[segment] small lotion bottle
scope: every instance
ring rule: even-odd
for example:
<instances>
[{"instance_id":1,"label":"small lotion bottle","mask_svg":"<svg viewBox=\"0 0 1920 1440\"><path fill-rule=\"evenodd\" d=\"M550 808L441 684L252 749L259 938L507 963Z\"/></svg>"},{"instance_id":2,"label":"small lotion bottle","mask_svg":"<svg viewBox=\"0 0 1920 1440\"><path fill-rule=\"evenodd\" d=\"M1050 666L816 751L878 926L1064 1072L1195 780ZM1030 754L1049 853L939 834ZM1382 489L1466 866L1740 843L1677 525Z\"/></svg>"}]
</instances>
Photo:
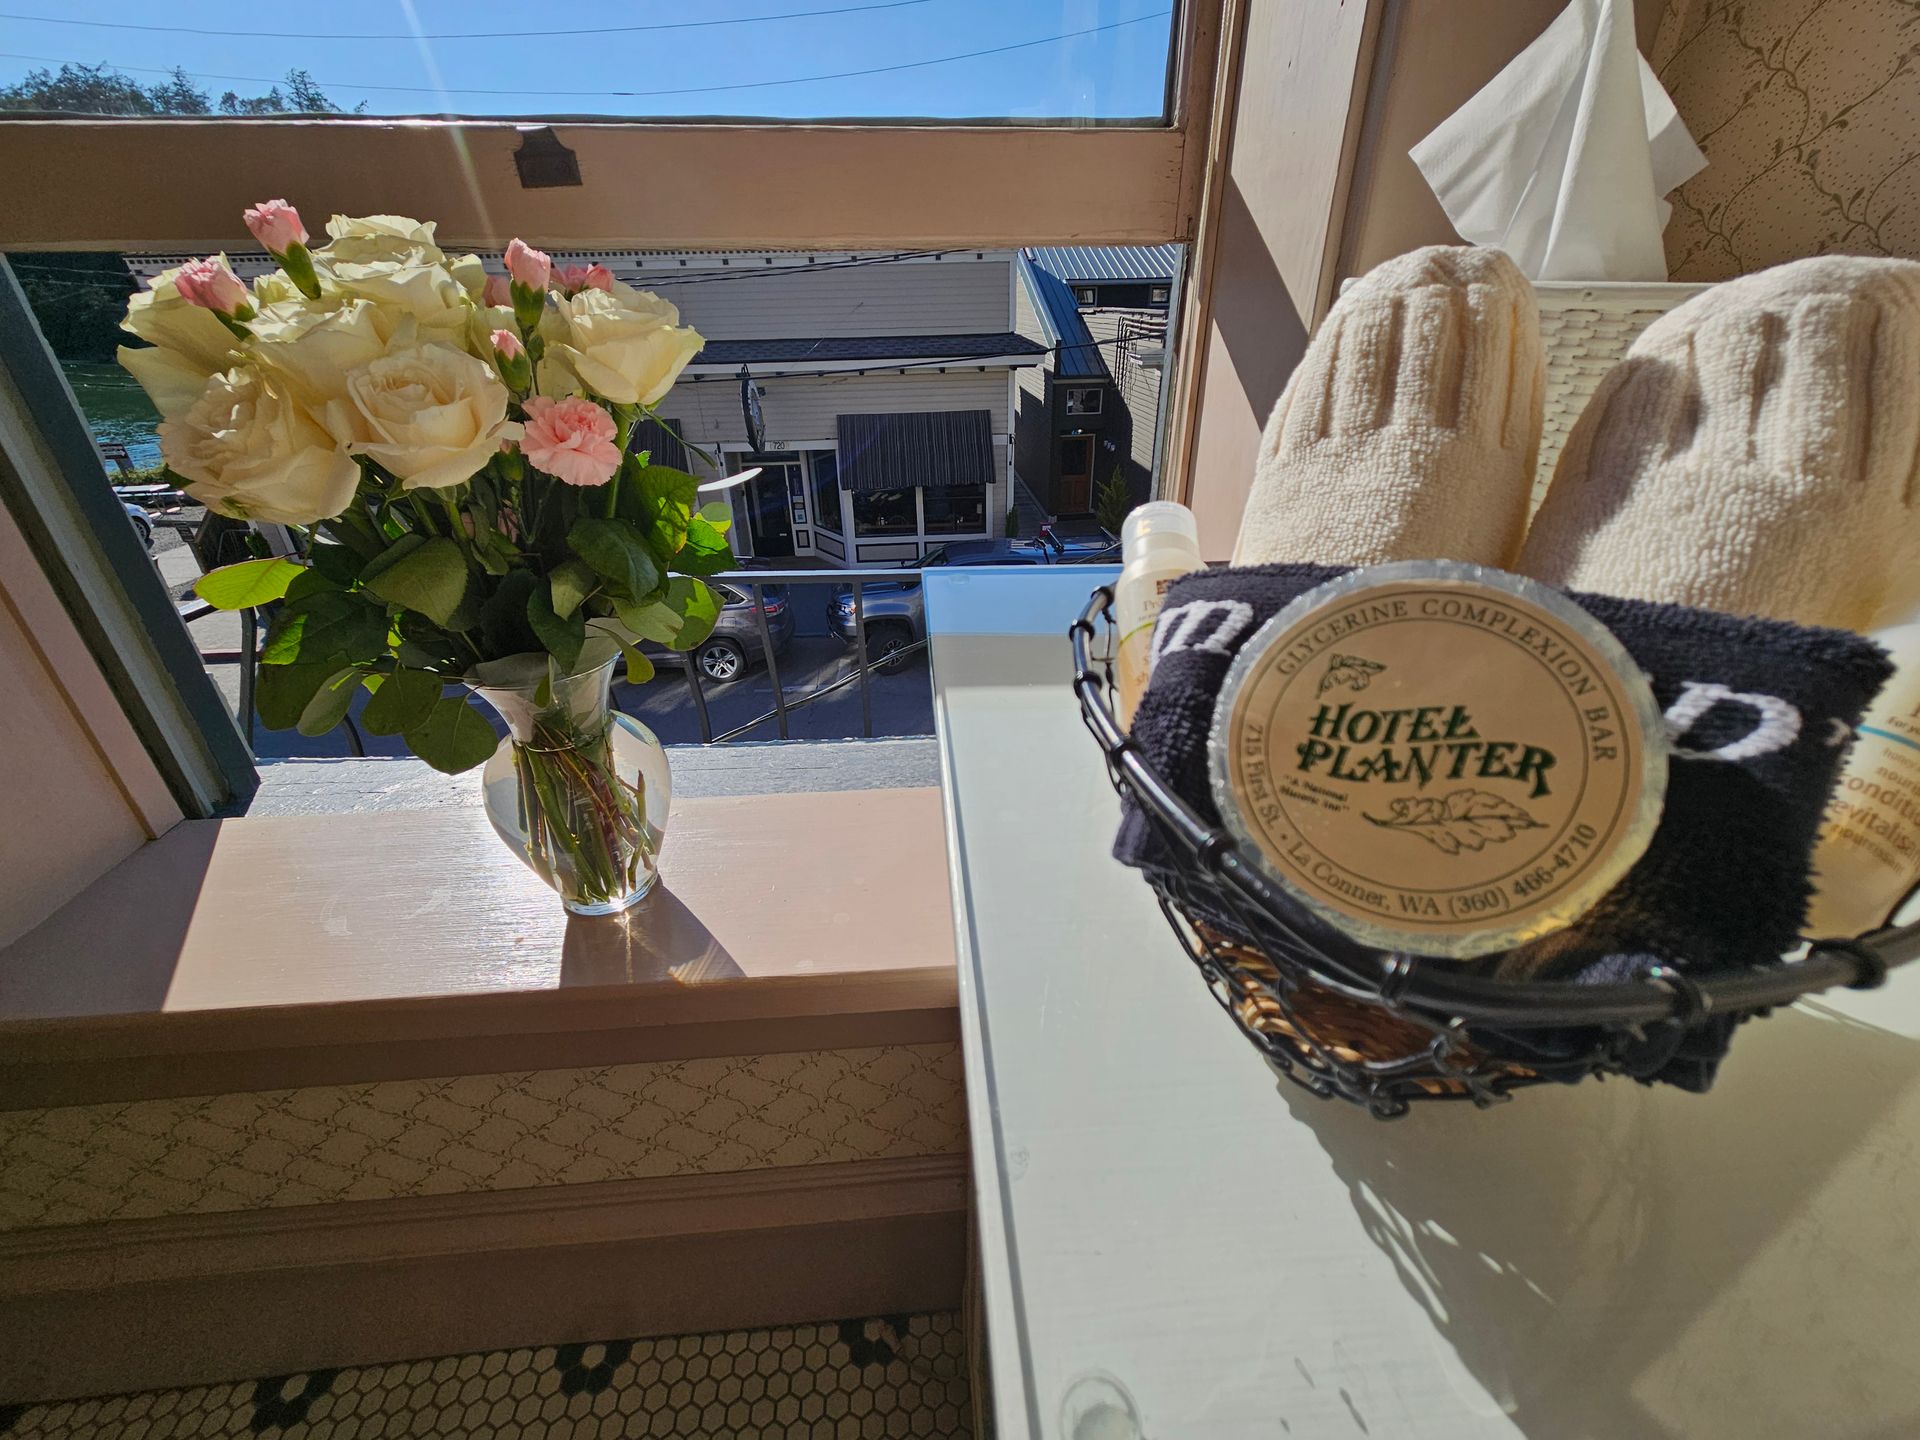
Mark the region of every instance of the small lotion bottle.
<instances>
[{"instance_id":1,"label":"small lotion bottle","mask_svg":"<svg viewBox=\"0 0 1920 1440\"><path fill-rule=\"evenodd\" d=\"M1177 502L1157 501L1140 505L1130 512L1122 526L1122 570L1115 588L1114 609L1118 642L1116 655L1118 720L1127 728L1147 687L1151 666L1153 634L1167 590L1181 577L1205 567L1199 551L1197 524L1192 511Z\"/></svg>"},{"instance_id":2,"label":"small lotion bottle","mask_svg":"<svg viewBox=\"0 0 1920 1440\"><path fill-rule=\"evenodd\" d=\"M1805 934L1815 939L1853 937L1882 927L1920 877L1920 622L1887 629L1872 637L1888 651L1898 668L1857 727L1857 735L1828 808L1813 856L1814 886Z\"/></svg>"}]
</instances>

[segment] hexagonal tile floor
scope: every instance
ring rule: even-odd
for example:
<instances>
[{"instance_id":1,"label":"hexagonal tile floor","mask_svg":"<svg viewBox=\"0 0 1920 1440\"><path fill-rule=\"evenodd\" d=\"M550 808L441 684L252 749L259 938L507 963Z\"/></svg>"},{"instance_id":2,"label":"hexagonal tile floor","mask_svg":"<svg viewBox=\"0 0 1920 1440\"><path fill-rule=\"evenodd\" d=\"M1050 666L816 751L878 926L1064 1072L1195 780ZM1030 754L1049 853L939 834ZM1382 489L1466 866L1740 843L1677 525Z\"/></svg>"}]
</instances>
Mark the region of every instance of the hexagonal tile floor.
<instances>
[{"instance_id":1,"label":"hexagonal tile floor","mask_svg":"<svg viewBox=\"0 0 1920 1440\"><path fill-rule=\"evenodd\" d=\"M0 1436L8 1440L160 1440L164 1437L257 1436L290 1440L368 1440L404 1436L472 1437L476 1440L591 1440L644 1436L656 1440L970 1440L972 1429L965 1337L957 1315L935 1314L870 1318L716 1334L605 1341L500 1351L40 1405L0 1407Z\"/></svg>"}]
</instances>

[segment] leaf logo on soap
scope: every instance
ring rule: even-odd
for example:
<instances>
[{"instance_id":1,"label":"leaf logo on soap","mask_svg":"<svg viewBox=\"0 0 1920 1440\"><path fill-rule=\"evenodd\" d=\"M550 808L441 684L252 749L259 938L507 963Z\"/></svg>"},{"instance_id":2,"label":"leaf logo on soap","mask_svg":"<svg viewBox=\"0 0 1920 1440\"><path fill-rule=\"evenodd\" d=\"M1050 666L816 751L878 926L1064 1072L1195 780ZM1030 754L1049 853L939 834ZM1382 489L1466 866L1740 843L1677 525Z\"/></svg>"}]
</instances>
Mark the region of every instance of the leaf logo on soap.
<instances>
[{"instance_id":1,"label":"leaf logo on soap","mask_svg":"<svg viewBox=\"0 0 1920 1440\"><path fill-rule=\"evenodd\" d=\"M1331 689L1343 686L1354 691L1366 690L1373 676L1386 669L1384 665L1357 657L1333 654L1329 659L1329 666L1320 683L1318 693L1323 694Z\"/></svg>"},{"instance_id":2,"label":"leaf logo on soap","mask_svg":"<svg viewBox=\"0 0 1920 1440\"><path fill-rule=\"evenodd\" d=\"M1372 824L1416 835L1450 856L1464 851L1478 852L1488 844L1505 843L1521 830L1545 827L1519 805L1487 792L1462 787L1443 798L1410 798L1391 801L1389 817L1365 816Z\"/></svg>"}]
</instances>

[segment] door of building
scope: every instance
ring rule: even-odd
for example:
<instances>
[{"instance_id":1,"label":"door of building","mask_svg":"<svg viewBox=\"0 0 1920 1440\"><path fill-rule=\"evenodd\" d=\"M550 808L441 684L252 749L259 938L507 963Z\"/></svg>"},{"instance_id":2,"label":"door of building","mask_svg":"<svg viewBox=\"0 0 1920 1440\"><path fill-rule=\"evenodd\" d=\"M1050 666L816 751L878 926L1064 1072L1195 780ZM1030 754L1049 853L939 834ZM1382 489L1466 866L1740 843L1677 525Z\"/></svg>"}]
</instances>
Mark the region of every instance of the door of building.
<instances>
[{"instance_id":1,"label":"door of building","mask_svg":"<svg viewBox=\"0 0 1920 1440\"><path fill-rule=\"evenodd\" d=\"M1087 513L1091 508L1094 438L1091 434L1059 437L1059 477L1056 487L1054 507L1061 515Z\"/></svg>"},{"instance_id":2,"label":"door of building","mask_svg":"<svg viewBox=\"0 0 1920 1440\"><path fill-rule=\"evenodd\" d=\"M764 471L747 486L747 507L754 554L760 557L781 558L794 556L793 528L788 499L790 470L797 472L797 464L760 461Z\"/></svg>"}]
</instances>

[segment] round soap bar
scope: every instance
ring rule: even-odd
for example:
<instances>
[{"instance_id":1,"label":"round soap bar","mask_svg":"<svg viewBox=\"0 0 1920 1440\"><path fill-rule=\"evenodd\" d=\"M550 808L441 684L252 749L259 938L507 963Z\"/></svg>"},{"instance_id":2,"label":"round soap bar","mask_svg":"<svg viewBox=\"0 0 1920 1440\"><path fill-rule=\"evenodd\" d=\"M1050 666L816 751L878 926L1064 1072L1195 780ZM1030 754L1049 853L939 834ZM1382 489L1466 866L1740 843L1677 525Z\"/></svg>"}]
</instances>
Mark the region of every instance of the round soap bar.
<instances>
[{"instance_id":1,"label":"round soap bar","mask_svg":"<svg viewBox=\"0 0 1920 1440\"><path fill-rule=\"evenodd\" d=\"M1610 632L1559 592L1502 571L1444 561L1411 561L1358 569L1297 598L1245 642L1225 679L1210 740L1213 791L1227 826L1273 880L1333 925L1370 945L1407 953L1462 958L1508 949L1573 923L1614 886L1646 849L1659 819L1667 778L1667 749L1660 713L1645 678Z\"/></svg>"}]
</instances>

